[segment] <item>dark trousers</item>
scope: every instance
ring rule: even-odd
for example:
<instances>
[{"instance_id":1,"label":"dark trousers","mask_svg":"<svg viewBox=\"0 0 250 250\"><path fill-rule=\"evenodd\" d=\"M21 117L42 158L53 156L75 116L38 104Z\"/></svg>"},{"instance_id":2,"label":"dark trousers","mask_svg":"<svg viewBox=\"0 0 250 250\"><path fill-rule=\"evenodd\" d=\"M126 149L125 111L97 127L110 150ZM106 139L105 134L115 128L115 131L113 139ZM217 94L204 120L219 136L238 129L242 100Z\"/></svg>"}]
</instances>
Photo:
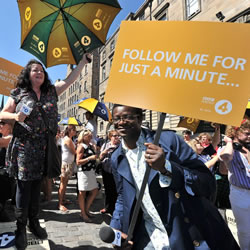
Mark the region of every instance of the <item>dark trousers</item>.
<instances>
[{"instance_id":1,"label":"dark trousers","mask_svg":"<svg viewBox=\"0 0 250 250\"><path fill-rule=\"evenodd\" d=\"M115 184L114 178L112 173L109 173L103 170L102 172L103 182L105 190L105 207L108 212L112 214L114 210L117 197L116 185Z\"/></svg>"},{"instance_id":2,"label":"dark trousers","mask_svg":"<svg viewBox=\"0 0 250 250\"><path fill-rule=\"evenodd\" d=\"M41 184L41 180L27 181L22 181L18 180L17 182L16 197L16 212L17 226L23 227L26 226L27 222L27 218L29 218L30 223L31 222L35 220L38 220L39 212L40 196Z\"/></svg>"},{"instance_id":3,"label":"dark trousers","mask_svg":"<svg viewBox=\"0 0 250 250\"><path fill-rule=\"evenodd\" d=\"M0 175L0 202L4 207L5 202L9 199L11 199L15 189L15 182L14 178L11 178L6 175Z\"/></svg>"}]
</instances>

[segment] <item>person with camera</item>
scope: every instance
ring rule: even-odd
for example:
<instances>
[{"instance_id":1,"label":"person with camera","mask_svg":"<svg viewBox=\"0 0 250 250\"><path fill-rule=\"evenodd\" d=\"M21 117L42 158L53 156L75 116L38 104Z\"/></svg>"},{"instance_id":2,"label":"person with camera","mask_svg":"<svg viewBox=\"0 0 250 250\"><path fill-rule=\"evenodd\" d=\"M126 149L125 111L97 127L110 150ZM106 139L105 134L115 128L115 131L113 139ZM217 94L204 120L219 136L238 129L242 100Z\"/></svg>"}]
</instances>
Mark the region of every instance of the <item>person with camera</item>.
<instances>
[{"instance_id":1,"label":"person with camera","mask_svg":"<svg viewBox=\"0 0 250 250\"><path fill-rule=\"evenodd\" d=\"M228 168L229 173L228 176L230 184L230 199L232 210L236 220L239 242L241 250L250 250L250 163L250 155L249 151L250 147L250 122L249 118L242 120L240 127L228 127L226 131L226 135L224 139L226 145L219 154L219 158L225 163Z\"/></svg>"},{"instance_id":2,"label":"person with camera","mask_svg":"<svg viewBox=\"0 0 250 250\"><path fill-rule=\"evenodd\" d=\"M105 207L99 211L103 214L108 213L112 215L115 208L115 204L117 196L117 194L114 179L112 172L110 163L111 155L118 146L119 146L120 142L120 138L118 132L115 130L109 130L108 135L109 141L103 144L101 148L100 159L102 163L102 172L103 182L105 190Z\"/></svg>"}]
</instances>

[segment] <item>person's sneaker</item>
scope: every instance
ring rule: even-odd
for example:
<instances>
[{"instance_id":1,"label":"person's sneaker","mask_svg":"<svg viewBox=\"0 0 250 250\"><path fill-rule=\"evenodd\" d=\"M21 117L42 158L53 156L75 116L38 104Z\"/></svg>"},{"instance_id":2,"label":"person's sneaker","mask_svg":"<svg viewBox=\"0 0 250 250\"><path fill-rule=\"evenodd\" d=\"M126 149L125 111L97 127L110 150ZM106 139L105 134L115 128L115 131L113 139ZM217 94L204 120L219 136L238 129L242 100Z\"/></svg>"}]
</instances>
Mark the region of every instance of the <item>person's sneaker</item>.
<instances>
[{"instance_id":1,"label":"person's sneaker","mask_svg":"<svg viewBox=\"0 0 250 250\"><path fill-rule=\"evenodd\" d=\"M46 230L39 225L41 224L37 221L38 222L33 222L29 224L29 228L32 233L37 237L40 239L44 240L47 239L48 236Z\"/></svg>"}]
</instances>

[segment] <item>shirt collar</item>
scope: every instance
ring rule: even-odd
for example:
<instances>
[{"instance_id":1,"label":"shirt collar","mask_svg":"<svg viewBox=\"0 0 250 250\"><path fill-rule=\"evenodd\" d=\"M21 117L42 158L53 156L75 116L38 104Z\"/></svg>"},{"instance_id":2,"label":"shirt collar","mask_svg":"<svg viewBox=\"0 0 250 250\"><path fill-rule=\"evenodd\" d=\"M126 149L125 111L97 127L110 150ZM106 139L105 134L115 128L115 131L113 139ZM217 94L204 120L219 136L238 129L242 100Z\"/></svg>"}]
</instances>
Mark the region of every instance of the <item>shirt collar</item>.
<instances>
[{"instance_id":1,"label":"shirt collar","mask_svg":"<svg viewBox=\"0 0 250 250\"><path fill-rule=\"evenodd\" d=\"M141 130L140 135L136 143L137 148L141 150L146 150L146 146L144 144L146 140L144 133ZM127 147L124 141L124 139L122 139L121 143L123 152L126 154L130 149Z\"/></svg>"}]
</instances>

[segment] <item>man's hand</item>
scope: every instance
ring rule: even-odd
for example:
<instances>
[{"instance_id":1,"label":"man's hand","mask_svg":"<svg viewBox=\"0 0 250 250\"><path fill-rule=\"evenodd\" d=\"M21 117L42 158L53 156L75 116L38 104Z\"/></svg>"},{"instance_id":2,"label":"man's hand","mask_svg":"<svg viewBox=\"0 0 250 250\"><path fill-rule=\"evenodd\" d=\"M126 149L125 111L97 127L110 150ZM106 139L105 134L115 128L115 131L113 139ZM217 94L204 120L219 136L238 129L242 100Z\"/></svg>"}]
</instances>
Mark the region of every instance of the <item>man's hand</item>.
<instances>
[{"instance_id":1,"label":"man's hand","mask_svg":"<svg viewBox=\"0 0 250 250\"><path fill-rule=\"evenodd\" d=\"M152 143L145 143L145 145L147 148L146 152L145 153L145 159L147 163L148 163L150 167L161 172L164 172L165 170L165 154L162 148Z\"/></svg>"},{"instance_id":2,"label":"man's hand","mask_svg":"<svg viewBox=\"0 0 250 250\"><path fill-rule=\"evenodd\" d=\"M121 240L121 245L120 247L115 245L113 245L113 248L116 249L121 249L128 250L132 249L133 245L133 242L131 241L126 242L127 236L127 234L126 234L122 232L121 231L122 242Z\"/></svg>"}]
</instances>

